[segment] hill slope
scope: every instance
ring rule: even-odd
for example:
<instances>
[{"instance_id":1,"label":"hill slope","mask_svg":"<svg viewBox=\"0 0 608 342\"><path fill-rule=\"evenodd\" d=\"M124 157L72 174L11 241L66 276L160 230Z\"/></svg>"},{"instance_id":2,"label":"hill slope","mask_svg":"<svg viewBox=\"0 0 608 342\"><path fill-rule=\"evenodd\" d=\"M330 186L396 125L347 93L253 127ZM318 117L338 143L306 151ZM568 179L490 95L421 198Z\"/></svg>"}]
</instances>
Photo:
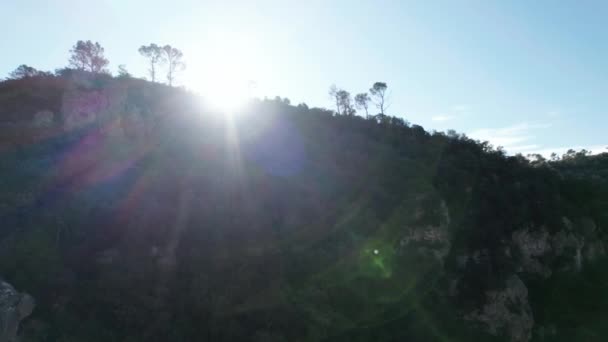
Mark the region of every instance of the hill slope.
<instances>
[{"instance_id":1,"label":"hill slope","mask_svg":"<svg viewBox=\"0 0 608 342\"><path fill-rule=\"evenodd\" d=\"M0 83L0 223L0 274L14 286L35 296L38 306L22 327L25 341L387 341L541 341L604 340L608 334L602 320L608 312L604 273L608 198L606 171L608 156L573 156L557 162L530 163L459 135L430 134L421 127L388 117L370 121L357 116L335 116L328 110L289 105L282 101L253 101L244 112L229 118L207 110L197 97L181 90L128 78L73 74L60 77L39 77Z\"/></svg>"}]
</instances>

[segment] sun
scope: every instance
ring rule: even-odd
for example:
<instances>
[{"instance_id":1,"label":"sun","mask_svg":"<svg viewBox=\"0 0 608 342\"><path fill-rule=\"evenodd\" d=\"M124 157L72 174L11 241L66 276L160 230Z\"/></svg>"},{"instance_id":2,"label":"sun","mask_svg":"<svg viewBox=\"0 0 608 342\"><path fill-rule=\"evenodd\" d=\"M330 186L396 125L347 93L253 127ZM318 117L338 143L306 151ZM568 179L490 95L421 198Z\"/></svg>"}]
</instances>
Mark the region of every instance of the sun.
<instances>
[{"instance_id":1,"label":"sun","mask_svg":"<svg viewBox=\"0 0 608 342\"><path fill-rule=\"evenodd\" d=\"M214 110L218 110L226 114L234 114L246 104L250 97L245 82L239 78L233 77L222 71L223 68L219 68L217 75L208 75L209 78L213 80L212 84L201 88L199 90L203 96L204 102Z\"/></svg>"},{"instance_id":2,"label":"sun","mask_svg":"<svg viewBox=\"0 0 608 342\"><path fill-rule=\"evenodd\" d=\"M194 56L198 64L195 69L187 70L187 86L201 94L206 105L226 114L234 114L246 104L255 94L256 76L260 71L261 67L259 50L254 40L244 34L228 33L215 33L209 35L205 44L197 45Z\"/></svg>"}]
</instances>

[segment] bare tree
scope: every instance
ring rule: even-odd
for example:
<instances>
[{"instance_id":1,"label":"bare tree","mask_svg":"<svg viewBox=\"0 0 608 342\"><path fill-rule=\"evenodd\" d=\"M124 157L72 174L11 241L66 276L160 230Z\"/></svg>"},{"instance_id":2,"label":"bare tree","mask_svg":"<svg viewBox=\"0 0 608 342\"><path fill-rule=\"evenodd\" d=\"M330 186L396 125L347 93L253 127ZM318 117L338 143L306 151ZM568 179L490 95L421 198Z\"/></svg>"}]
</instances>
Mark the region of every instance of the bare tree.
<instances>
[{"instance_id":1,"label":"bare tree","mask_svg":"<svg viewBox=\"0 0 608 342\"><path fill-rule=\"evenodd\" d=\"M364 109L366 114L366 118L370 117L369 116L368 110L371 99L367 93L360 93L355 96L355 103L357 108L360 109Z\"/></svg>"},{"instance_id":2,"label":"bare tree","mask_svg":"<svg viewBox=\"0 0 608 342\"><path fill-rule=\"evenodd\" d=\"M353 105L352 99L350 94L349 92L344 90L340 90L337 95L338 95L342 109L342 114L345 115L355 115L356 111Z\"/></svg>"},{"instance_id":3,"label":"bare tree","mask_svg":"<svg viewBox=\"0 0 608 342\"><path fill-rule=\"evenodd\" d=\"M335 85L332 85L329 90L329 94L336 102L336 108L337 114L346 115L355 115L356 111L353 105L351 96L349 92L345 90L337 88Z\"/></svg>"},{"instance_id":4,"label":"bare tree","mask_svg":"<svg viewBox=\"0 0 608 342\"><path fill-rule=\"evenodd\" d=\"M147 46L141 46L138 50L141 55L149 59L150 65L149 72L152 82L156 82L156 69L157 65L163 65L166 61L163 48L153 43Z\"/></svg>"},{"instance_id":5,"label":"bare tree","mask_svg":"<svg viewBox=\"0 0 608 342\"><path fill-rule=\"evenodd\" d=\"M339 90L336 86L335 84L333 85L331 85L328 93L331 99L335 101L336 109L336 111L339 115L341 111L340 103L338 95Z\"/></svg>"},{"instance_id":6,"label":"bare tree","mask_svg":"<svg viewBox=\"0 0 608 342\"><path fill-rule=\"evenodd\" d=\"M387 100L388 100L386 92L387 90L387 84L383 82L375 82L370 90L370 92L373 97L373 101L376 106L380 111L380 115L385 115L385 111L388 107Z\"/></svg>"},{"instance_id":7,"label":"bare tree","mask_svg":"<svg viewBox=\"0 0 608 342\"><path fill-rule=\"evenodd\" d=\"M104 49L98 42L92 43L90 40L84 41L79 40L70 51L71 55L69 62L69 66L76 69L89 71L95 73L107 73L108 71L106 68L109 62L104 56Z\"/></svg>"},{"instance_id":8,"label":"bare tree","mask_svg":"<svg viewBox=\"0 0 608 342\"><path fill-rule=\"evenodd\" d=\"M164 45L163 50L165 55L164 55L168 63L168 67L167 78L169 85L172 86L175 77L175 73L184 69L185 65L182 60L183 54L180 50L169 45Z\"/></svg>"}]
</instances>

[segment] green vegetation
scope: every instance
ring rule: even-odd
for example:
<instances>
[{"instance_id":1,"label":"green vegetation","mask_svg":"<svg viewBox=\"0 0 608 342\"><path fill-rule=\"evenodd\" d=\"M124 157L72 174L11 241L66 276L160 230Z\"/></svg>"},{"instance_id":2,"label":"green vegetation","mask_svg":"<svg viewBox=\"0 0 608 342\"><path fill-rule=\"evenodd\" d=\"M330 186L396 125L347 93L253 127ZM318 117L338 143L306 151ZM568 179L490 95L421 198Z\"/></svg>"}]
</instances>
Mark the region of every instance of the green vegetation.
<instances>
[{"instance_id":1,"label":"green vegetation","mask_svg":"<svg viewBox=\"0 0 608 342\"><path fill-rule=\"evenodd\" d=\"M24 341L528 341L604 341L608 335L602 319L608 315L603 227L608 225L608 154L593 156L573 152L551 161L504 155L504 151L455 133L429 133L421 127L384 114L386 83L374 83L373 99L365 94L356 97L356 105L367 110L369 101L376 101L383 115L364 118L354 115L351 100L337 104L340 113L276 100L254 100L236 116L223 116L207 108L198 97L185 91L123 75L118 77L66 69L57 76L32 74L0 84L0 275L38 301L33 315L22 324ZM483 307L500 301L486 294L516 283L512 277L521 278L529 293L516 293L506 307L512 316L489 315ZM523 313L530 307L533 322Z\"/></svg>"}]
</instances>

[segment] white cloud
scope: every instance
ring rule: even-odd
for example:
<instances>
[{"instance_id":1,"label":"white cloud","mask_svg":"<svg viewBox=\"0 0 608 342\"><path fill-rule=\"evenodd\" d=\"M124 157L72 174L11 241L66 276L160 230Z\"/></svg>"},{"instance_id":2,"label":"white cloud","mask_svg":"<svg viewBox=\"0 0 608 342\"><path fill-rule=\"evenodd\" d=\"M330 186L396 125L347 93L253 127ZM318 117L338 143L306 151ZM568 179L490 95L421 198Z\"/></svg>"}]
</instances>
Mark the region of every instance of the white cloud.
<instances>
[{"instance_id":1,"label":"white cloud","mask_svg":"<svg viewBox=\"0 0 608 342\"><path fill-rule=\"evenodd\" d=\"M443 122L451 120L455 117L453 116L445 115L441 114L443 115L437 115L432 117L431 120L437 122Z\"/></svg>"},{"instance_id":2,"label":"white cloud","mask_svg":"<svg viewBox=\"0 0 608 342\"><path fill-rule=\"evenodd\" d=\"M525 122L501 128L486 128L475 130L467 135L471 138L482 141L488 141L496 147L501 146L510 154L515 154L520 153L525 156L529 154L540 154L548 158L553 152L560 156L570 149L577 151L584 149L589 150L593 154L608 152L608 145L597 145L558 147L547 148L535 143L536 135L536 131L551 127L551 124L545 123L541 124L537 123L532 124Z\"/></svg>"},{"instance_id":3,"label":"white cloud","mask_svg":"<svg viewBox=\"0 0 608 342\"><path fill-rule=\"evenodd\" d=\"M463 104L457 104L449 107L445 112L431 116L431 121L438 123L442 123L454 120L464 116L468 115L471 108L469 105Z\"/></svg>"},{"instance_id":4,"label":"white cloud","mask_svg":"<svg viewBox=\"0 0 608 342\"><path fill-rule=\"evenodd\" d=\"M451 108L452 111L459 112L466 112L470 110L472 108L468 105L464 104L456 104L458 105L453 105Z\"/></svg>"},{"instance_id":5,"label":"white cloud","mask_svg":"<svg viewBox=\"0 0 608 342\"><path fill-rule=\"evenodd\" d=\"M488 141L496 147L501 146L509 153L525 151L539 148L539 146L532 141L536 138L533 131L545 128L550 127L550 124L532 124L525 122L522 123L501 128L487 128L479 129L468 134L471 138L482 141Z\"/></svg>"}]
</instances>

